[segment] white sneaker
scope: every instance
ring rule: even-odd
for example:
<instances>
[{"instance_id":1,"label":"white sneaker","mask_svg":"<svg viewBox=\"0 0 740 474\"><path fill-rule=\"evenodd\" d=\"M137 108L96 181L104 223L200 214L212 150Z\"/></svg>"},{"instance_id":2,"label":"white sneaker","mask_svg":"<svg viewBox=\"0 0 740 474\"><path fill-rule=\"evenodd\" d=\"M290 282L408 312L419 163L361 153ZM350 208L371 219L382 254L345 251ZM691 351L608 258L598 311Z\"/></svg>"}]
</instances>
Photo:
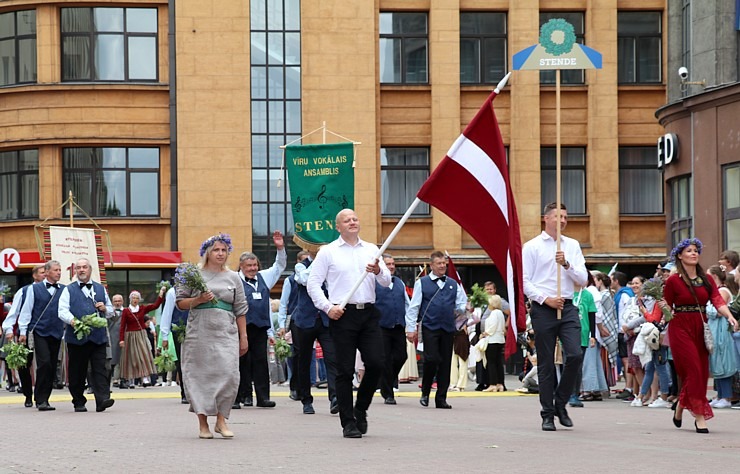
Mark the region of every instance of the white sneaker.
<instances>
[{"instance_id":1,"label":"white sneaker","mask_svg":"<svg viewBox=\"0 0 740 474\"><path fill-rule=\"evenodd\" d=\"M630 406L635 407L642 407L643 405L642 399L638 397L634 397L636 398L630 403Z\"/></svg>"},{"instance_id":2,"label":"white sneaker","mask_svg":"<svg viewBox=\"0 0 740 474\"><path fill-rule=\"evenodd\" d=\"M661 398L657 398L657 399L648 405L648 407L653 408L668 408L672 405L670 403L665 400Z\"/></svg>"},{"instance_id":3,"label":"white sneaker","mask_svg":"<svg viewBox=\"0 0 740 474\"><path fill-rule=\"evenodd\" d=\"M724 399L719 399L714 405L713 407L717 409L722 409L729 408L733 405L728 400Z\"/></svg>"},{"instance_id":4,"label":"white sneaker","mask_svg":"<svg viewBox=\"0 0 740 474\"><path fill-rule=\"evenodd\" d=\"M717 402L720 400L718 399L712 399L709 403L710 407L715 407Z\"/></svg>"}]
</instances>

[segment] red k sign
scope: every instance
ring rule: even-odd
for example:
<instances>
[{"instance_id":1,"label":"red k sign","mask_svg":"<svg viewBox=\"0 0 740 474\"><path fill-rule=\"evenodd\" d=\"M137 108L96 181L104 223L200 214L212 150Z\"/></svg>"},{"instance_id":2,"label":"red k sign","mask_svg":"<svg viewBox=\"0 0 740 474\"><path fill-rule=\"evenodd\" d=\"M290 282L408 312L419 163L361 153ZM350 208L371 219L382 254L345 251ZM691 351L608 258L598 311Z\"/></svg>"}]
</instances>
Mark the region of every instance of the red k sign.
<instances>
[{"instance_id":1,"label":"red k sign","mask_svg":"<svg viewBox=\"0 0 740 474\"><path fill-rule=\"evenodd\" d=\"M7 273L14 272L20 263L20 256L17 250L11 248L7 248L0 252L0 269Z\"/></svg>"}]
</instances>

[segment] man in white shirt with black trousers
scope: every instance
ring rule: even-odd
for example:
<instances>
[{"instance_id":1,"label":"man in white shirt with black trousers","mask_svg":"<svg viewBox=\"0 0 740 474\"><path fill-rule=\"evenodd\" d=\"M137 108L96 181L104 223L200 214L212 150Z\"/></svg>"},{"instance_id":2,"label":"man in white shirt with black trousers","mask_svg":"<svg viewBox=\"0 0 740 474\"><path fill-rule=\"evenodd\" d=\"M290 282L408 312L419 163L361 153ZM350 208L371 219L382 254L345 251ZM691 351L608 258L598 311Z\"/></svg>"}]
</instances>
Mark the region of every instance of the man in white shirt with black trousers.
<instances>
[{"instance_id":1,"label":"man in white shirt with black trousers","mask_svg":"<svg viewBox=\"0 0 740 474\"><path fill-rule=\"evenodd\" d=\"M359 238L360 226L359 219L352 209L343 209L336 216L336 229L340 235L338 239L321 248L311 266L311 273L307 282L307 291L317 309L326 312L330 319L330 333L334 341L337 361L336 392L344 438L361 438L367 431L367 412L384 366L384 357L382 335L379 323L379 314L375 306L375 283L388 287L391 281L391 275L383 261L377 258L378 247ZM357 393L357 400L353 409L352 379L354 375L355 354L359 350L365 366L365 373ZM364 273L365 277L358 289L350 296L348 304L342 309L340 305ZM327 282L328 298L322 289L323 281Z\"/></svg>"},{"instance_id":2,"label":"man in white shirt with black trousers","mask_svg":"<svg viewBox=\"0 0 740 474\"><path fill-rule=\"evenodd\" d=\"M561 235L560 251L556 251L558 215L556 203L550 203L544 209L545 231L523 245L523 277L525 294L532 301L531 314L532 325L535 332L535 344L538 356L539 397L541 405L542 431L555 431L554 416L558 417L561 425L571 428L573 424L567 413L565 406L573 390L582 357L580 342L580 323L578 309L573 303L574 286L585 286L587 282L587 272L583 255L578 241ZM556 388L554 356L557 337L562 344L564 363L563 373ZM567 226L567 210L561 203L560 220L561 231ZM557 271L562 272L560 297L557 291ZM557 318L557 309L561 310L561 319Z\"/></svg>"}]
</instances>

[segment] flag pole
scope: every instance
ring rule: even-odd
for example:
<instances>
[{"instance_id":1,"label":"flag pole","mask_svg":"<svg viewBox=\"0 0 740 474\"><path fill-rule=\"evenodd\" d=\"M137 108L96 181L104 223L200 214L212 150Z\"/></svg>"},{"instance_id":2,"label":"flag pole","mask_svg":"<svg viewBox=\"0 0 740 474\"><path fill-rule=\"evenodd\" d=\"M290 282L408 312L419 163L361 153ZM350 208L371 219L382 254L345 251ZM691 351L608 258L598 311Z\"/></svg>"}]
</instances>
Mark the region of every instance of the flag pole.
<instances>
[{"instance_id":1,"label":"flag pole","mask_svg":"<svg viewBox=\"0 0 740 474\"><path fill-rule=\"evenodd\" d=\"M561 251L561 119L560 92L561 70L556 68L555 72L556 84L556 218L557 222L556 243L556 251ZM557 297L560 298L561 294L561 266L557 264ZM557 319L561 319L563 310L557 309Z\"/></svg>"},{"instance_id":2,"label":"flag pole","mask_svg":"<svg viewBox=\"0 0 740 474\"><path fill-rule=\"evenodd\" d=\"M380 259L384 252L394 239L418 205L420 204L421 200L417 197L411 204L388 237L379 249L373 260ZM366 277L366 274L363 274L354 285L351 290L339 305L343 310L352 296L362 283Z\"/></svg>"}]
</instances>

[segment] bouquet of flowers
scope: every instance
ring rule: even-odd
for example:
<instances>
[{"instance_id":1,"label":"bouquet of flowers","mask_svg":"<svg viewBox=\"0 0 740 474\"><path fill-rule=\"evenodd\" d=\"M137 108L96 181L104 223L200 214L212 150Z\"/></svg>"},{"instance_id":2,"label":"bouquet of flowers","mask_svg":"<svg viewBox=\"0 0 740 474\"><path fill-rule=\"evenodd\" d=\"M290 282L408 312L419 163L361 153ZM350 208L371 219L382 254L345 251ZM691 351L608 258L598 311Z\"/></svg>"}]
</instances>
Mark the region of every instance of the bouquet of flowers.
<instances>
[{"instance_id":1,"label":"bouquet of flowers","mask_svg":"<svg viewBox=\"0 0 740 474\"><path fill-rule=\"evenodd\" d=\"M95 314L89 314L77 319L75 319L74 332L78 340L81 340L86 337L89 336L94 328L102 328L107 327L107 321L106 319Z\"/></svg>"},{"instance_id":2,"label":"bouquet of flowers","mask_svg":"<svg viewBox=\"0 0 740 474\"><path fill-rule=\"evenodd\" d=\"M9 341L4 345L2 349L5 354L5 361L8 368L15 370L26 366L28 362L28 357L33 351L29 349L23 344L19 344L13 341Z\"/></svg>"},{"instance_id":3,"label":"bouquet of flowers","mask_svg":"<svg viewBox=\"0 0 740 474\"><path fill-rule=\"evenodd\" d=\"M186 287L199 292L204 293L209 290L198 267L191 263L187 262L179 265L176 270L174 278L177 285ZM215 304L219 301L215 298L211 302Z\"/></svg>"},{"instance_id":4,"label":"bouquet of flowers","mask_svg":"<svg viewBox=\"0 0 740 474\"><path fill-rule=\"evenodd\" d=\"M489 296L483 287L480 287L476 282L471 288L471 293L468 295L470 303L473 308L482 308L488 306Z\"/></svg>"},{"instance_id":5,"label":"bouquet of flowers","mask_svg":"<svg viewBox=\"0 0 740 474\"><path fill-rule=\"evenodd\" d=\"M4 282L0 282L0 296L9 296L13 293L12 292L11 288Z\"/></svg>"},{"instance_id":6,"label":"bouquet of flowers","mask_svg":"<svg viewBox=\"0 0 740 474\"><path fill-rule=\"evenodd\" d=\"M163 280L156 284L156 292L158 295L160 291L164 286L165 290L165 294L172 286L168 281L164 280Z\"/></svg>"},{"instance_id":7,"label":"bouquet of flowers","mask_svg":"<svg viewBox=\"0 0 740 474\"><path fill-rule=\"evenodd\" d=\"M159 373L166 372L174 371L176 367L175 362L171 354L166 351L164 351L154 358L154 362L156 366Z\"/></svg>"},{"instance_id":8,"label":"bouquet of flowers","mask_svg":"<svg viewBox=\"0 0 740 474\"><path fill-rule=\"evenodd\" d=\"M661 279L657 277L647 280L643 285L641 295L652 297L656 302L656 304L663 299L663 283ZM670 321L673 317L672 310L666 306L661 308L664 318L666 322Z\"/></svg>"},{"instance_id":9,"label":"bouquet of flowers","mask_svg":"<svg viewBox=\"0 0 740 474\"><path fill-rule=\"evenodd\" d=\"M171 332L174 339L180 344L182 344L184 340L186 332L186 325L171 324Z\"/></svg>"},{"instance_id":10,"label":"bouquet of flowers","mask_svg":"<svg viewBox=\"0 0 740 474\"><path fill-rule=\"evenodd\" d=\"M291 354L291 348L287 341L281 338L278 338L275 343L275 355L278 361L278 362L282 362L288 358Z\"/></svg>"}]
</instances>

